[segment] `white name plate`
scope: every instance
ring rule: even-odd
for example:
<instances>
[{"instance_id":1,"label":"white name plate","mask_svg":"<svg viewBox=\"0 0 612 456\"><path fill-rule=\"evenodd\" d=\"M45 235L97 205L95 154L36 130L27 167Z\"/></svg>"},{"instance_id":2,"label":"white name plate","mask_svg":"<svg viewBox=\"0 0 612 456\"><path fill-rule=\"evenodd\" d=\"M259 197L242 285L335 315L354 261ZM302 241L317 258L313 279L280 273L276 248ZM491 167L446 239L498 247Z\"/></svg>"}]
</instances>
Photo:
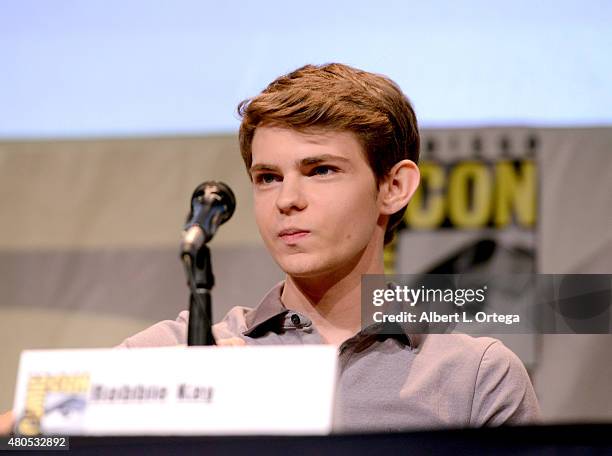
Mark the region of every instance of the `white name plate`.
<instances>
[{"instance_id":1,"label":"white name plate","mask_svg":"<svg viewBox=\"0 0 612 456\"><path fill-rule=\"evenodd\" d=\"M24 351L21 355L14 406L15 432L24 435L49 434L76 435L131 435L308 434L325 434L331 432L336 370L336 348L328 345L305 346L219 347L179 347L131 349L46 350Z\"/></svg>"}]
</instances>

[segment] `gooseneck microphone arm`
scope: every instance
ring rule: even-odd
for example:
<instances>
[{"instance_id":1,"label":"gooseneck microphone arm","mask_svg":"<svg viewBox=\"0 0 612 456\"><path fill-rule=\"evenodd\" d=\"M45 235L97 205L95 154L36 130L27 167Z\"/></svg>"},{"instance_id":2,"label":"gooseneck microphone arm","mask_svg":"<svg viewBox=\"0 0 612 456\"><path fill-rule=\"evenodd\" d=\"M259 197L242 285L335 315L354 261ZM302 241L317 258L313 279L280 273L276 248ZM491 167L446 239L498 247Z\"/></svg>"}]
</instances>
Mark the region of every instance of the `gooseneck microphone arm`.
<instances>
[{"instance_id":1,"label":"gooseneck microphone arm","mask_svg":"<svg viewBox=\"0 0 612 456\"><path fill-rule=\"evenodd\" d=\"M220 225L231 218L235 208L235 198L230 188L221 182L205 182L197 187L192 195L190 212L185 225L179 255L183 264L190 292L189 317L187 342L189 346L206 345L215 345L215 341L212 331L211 291L214 285L214 276L212 270L210 251L206 244L211 240Z\"/></svg>"}]
</instances>

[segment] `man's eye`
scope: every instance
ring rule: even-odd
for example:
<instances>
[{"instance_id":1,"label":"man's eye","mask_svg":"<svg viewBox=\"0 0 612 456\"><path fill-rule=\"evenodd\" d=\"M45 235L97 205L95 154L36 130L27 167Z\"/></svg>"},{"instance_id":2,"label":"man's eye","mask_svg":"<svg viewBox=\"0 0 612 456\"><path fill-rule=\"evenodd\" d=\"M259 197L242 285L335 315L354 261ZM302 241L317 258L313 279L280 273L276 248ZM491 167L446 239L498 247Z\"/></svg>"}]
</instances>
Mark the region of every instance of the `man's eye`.
<instances>
[{"instance_id":1,"label":"man's eye","mask_svg":"<svg viewBox=\"0 0 612 456\"><path fill-rule=\"evenodd\" d=\"M265 184L269 184L274 182L280 179L279 176L272 174L268 173L264 173L262 174L258 174L256 177L256 183Z\"/></svg>"},{"instance_id":2,"label":"man's eye","mask_svg":"<svg viewBox=\"0 0 612 456\"><path fill-rule=\"evenodd\" d=\"M332 174L335 172L335 168L328 166L318 166L314 168L313 168L311 172L311 175L316 175L323 176Z\"/></svg>"}]
</instances>

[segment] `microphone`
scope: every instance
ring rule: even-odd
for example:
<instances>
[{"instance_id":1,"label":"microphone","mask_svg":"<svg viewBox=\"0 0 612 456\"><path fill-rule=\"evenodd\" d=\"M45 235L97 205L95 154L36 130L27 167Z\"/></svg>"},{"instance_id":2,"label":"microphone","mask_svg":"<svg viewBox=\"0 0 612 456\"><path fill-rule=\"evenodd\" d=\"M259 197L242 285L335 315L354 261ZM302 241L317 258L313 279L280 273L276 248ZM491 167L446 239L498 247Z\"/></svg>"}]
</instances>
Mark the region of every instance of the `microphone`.
<instances>
[{"instance_id":1,"label":"microphone","mask_svg":"<svg viewBox=\"0 0 612 456\"><path fill-rule=\"evenodd\" d=\"M186 221L182 237L181 246L181 256L188 255L194 258L202 246L213 238L219 226L231 218L235 209L235 198L231 188L222 182L208 181L199 185L194 191L191 200L191 209Z\"/></svg>"},{"instance_id":2,"label":"microphone","mask_svg":"<svg viewBox=\"0 0 612 456\"><path fill-rule=\"evenodd\" d=\"M220 225L230 219L235 209L235 196L229 187L223 183L214 181L209 181L201 184L194 190L191 200L191 209L186 221L181 242L180 255L186 273L188 285L191 291L187 341L189 346L200 345L215 345L215 339L212 332L211 290L214 285L214 279L209 248L204 245L212 239Z\"/></svg>"}]
</instances>

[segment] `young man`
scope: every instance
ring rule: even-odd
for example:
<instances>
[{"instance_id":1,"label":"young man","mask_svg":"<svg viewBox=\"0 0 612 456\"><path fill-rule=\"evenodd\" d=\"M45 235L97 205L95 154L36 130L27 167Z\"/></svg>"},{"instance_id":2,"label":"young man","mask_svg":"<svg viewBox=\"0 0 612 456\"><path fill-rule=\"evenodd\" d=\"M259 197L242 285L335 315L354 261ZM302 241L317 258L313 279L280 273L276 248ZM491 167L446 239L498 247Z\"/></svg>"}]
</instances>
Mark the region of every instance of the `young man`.
<instances>
[{"instance_id":1,"label":"young man","mask_svg":"<svg viewBox=\"0 0 612 456\"><path fill-rule=\"evenodd\" d=\"M272 289L255 308L236 307L212 330L220 343L237 345L330 343L338 346L340 373L338 388L337 430L384 430L530 423L538 419L539 410L535 394L523 365L513 353L495 339L457 335L379 334L372 328L361 329L360 288L361 274L383 274L383 246L390 241L418 184L419 135L414 110L397 85L385 77L338 64L318 66L307 65L272 82L261 94L240 104L240 149L252 182L255 214L259 231L271 255L286 274L286 280ZM124 341L122 346L131 347L185 344L188 318L184 311L175 322L162 322Z\"/></svg>"},{"instance_id":2,"label":"young man","mask_svg":"<svg viewBox=\"0 0 612 456\"><path fill-rule=\"evenodd\" d=\"M295 344L326 343L338 345L340 369L336 429L341 431L386 430L531 423L538 418L539 410L535 394L523 365L513 353L496 340L458 335L380 334L372 327L361 330L360 286L362 274L383 274L383 245L390 241L418 184L419 135L414 110L397 85L385 77L338 64L318 66L307 65L272 82L261 94L240 104L240 149L252 182L255 214L260 233L271 255L286 274L286 280L272 289L255 308L235 307L212 329L220 345ZM183 311L175 322L164 321L122 342L123 348L186 344L188 313Z\"/></svg>"}]
</instances>

